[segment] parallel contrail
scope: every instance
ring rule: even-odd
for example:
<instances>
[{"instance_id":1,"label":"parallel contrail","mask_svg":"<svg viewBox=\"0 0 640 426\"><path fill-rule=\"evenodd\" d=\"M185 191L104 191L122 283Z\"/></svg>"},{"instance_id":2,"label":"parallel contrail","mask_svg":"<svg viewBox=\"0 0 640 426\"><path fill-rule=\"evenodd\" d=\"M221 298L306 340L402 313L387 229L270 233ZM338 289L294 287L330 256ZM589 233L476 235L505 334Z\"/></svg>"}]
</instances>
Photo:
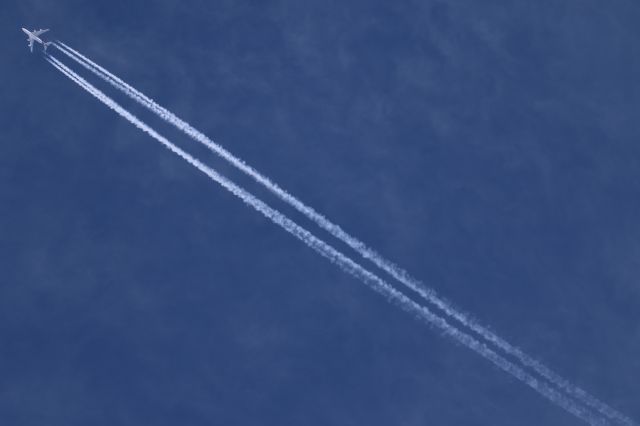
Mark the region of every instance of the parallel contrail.
<instances>
[{"instance_id":1,"label":"parallel contrail","mask_svg":"<svg viewBox=\"0 0 640 426\"><path fill-rule=\"evenodd\" d=\"M459 343L467 347L524 383L555 404L591 425L608 425L607 421L545 383L540 381L522 369L490 349L483 343L452 326L445 320L432 312L427 308L418 304L377 276L364 268L343 254L262 201L175 145L78 75L51 55L46 55L47 61L69 78L117 113L203 173L251 207L300 240L309 247L345 271L358 279L402 309L420 319L427 324L436 328Z\"/></svg>"},{"instance_id":2,"label":"parallel contrail","mask_svg":"<svg viewBox=\"0 0 640 426\"><path fill-rule=\"evenodd\" d=\"M609 418L627 426L637 425L631 419L567 380L505 340L436 294L435 290L429 288L394 263L384 258L360 240L352 236L311 207L307 205L218 144L169 111L110 72L62 42L58 42L53 45L63 53L147 108L197 141L205 145L218 155L265 187L282 200L290 205L335 237L342 241L372 263L437 307L449 316L470 329L547 380L583 403L597 410Z\"/></svg>"}]
</instances>

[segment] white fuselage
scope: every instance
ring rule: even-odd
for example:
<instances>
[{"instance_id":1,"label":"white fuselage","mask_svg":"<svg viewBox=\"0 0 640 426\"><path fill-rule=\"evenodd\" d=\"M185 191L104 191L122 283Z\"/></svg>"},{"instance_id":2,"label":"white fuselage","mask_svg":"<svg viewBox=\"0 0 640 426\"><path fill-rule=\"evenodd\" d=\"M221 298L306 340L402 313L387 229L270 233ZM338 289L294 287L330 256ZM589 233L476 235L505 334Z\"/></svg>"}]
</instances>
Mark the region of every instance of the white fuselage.
<instances>
[{"instance_id":1,"label":"white fuselage","mask_svg":"<svg viewBox=\"0 0 640 426\"><path fill-rule=\"evenodd\" d=\"M22 28L22 30L28 37L28 41L32 41L30 40L36 41L41 44L44 44L42 40L37 36L32 33L34 32L31 32L24 28Z\"/></svg>"}]
</instances>

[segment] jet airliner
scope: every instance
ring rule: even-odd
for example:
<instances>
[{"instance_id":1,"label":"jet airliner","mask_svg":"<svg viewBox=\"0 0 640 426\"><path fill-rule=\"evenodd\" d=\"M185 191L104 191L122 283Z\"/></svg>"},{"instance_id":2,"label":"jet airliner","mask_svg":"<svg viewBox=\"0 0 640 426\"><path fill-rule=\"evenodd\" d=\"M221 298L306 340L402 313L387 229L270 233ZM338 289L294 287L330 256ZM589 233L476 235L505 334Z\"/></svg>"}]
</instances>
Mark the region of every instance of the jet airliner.
<instances>
[{"instance_id":1,"label":"jet airliner","mask_svg":"<svg viewBox=\"0 0 640 426\"><path fill-rule=\"evenodd\" d=\"M43 45L44 51L45 53L48 46L53 43L49 42L45 42L39 37L50 29L43 29L30 31L22 27L22 31L28 36L28 40L29 44L28 45L31 52L33 52L34 41Z\"/></svg>"}]
</instances>

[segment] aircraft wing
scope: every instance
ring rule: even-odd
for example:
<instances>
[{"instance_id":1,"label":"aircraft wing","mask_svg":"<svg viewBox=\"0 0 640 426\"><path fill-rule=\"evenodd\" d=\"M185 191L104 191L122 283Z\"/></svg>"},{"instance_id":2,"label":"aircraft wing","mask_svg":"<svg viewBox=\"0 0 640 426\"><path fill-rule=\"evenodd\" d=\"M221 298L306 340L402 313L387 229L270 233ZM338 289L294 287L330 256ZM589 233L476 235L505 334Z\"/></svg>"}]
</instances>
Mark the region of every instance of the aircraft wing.
<instances>
[{"instance_id":1,"label":"aircraft wing","mask_svg":"<svg viewBox=\"0 0 640 426\"><path fill-rule=\"evenodd\" d=\"M31 52L32 54L33 52L33 50L34 40L32 39L29 40L29 45L28 45Z\"/></svg>"},{"instance_id":2,"label":"aircraft wing","mask_svg":"<svg viewBox=\"0 0 640 426\"><path fill-rule=\"evenodd\" d=\"M39 36L44 33L50 30L48 29L41 29L36 31L35 32L34 30L33 35L38 36Z\"/></svg>"}]
</instances>

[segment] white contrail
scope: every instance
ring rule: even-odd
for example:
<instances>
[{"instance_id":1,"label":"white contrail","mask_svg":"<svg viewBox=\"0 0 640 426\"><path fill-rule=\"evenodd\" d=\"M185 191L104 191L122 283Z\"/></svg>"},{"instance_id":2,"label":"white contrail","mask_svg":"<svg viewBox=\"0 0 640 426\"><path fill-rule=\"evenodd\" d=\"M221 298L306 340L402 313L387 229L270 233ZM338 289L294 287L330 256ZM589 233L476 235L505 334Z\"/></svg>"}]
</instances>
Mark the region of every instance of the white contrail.
<instances>
[{"instance_id":1,"label":"white contrail","mask_svg":"<svg viewBox=\"0 0 640 426\"><path fill-rule=\"evenodd\" d=\"M147 125L52 56L46 54L46 59L57 69L117 113L144 132L152 137L217 183L270 220L297 238L346 272L357 278L391 302L447 335L480 355L517 379L526 384L546 398L568 412L592 425L607 425L607 421L546 384L540 381L522 369L493 351L476 339L452 326L447 321L433 313L427 308L418 304L380 278L312 234L282 214L178 147Z\"/></svg>"},{"instance_id":2,"label":"white contrail","mask_svg":"<svg viewBox=\"0 0 640 426\"><path fill-rule=\"evenodd\" d=\"M263 175L178 117L110 72L62 42L58 42L53 45L66 55L155 113L164 120L175 126L194 139L200 142L259 183L321 227L356 251L364 258L369 260L378 267L456 320L522 363L564 391L613 420L627 426L636 425L631 419L567 380L505 340L436 294L434 290L426 287L423 283L412 277L409 273L377 253L363 242L347 233L339 225L335 224Z\"/></svg>"}]
</instances>

